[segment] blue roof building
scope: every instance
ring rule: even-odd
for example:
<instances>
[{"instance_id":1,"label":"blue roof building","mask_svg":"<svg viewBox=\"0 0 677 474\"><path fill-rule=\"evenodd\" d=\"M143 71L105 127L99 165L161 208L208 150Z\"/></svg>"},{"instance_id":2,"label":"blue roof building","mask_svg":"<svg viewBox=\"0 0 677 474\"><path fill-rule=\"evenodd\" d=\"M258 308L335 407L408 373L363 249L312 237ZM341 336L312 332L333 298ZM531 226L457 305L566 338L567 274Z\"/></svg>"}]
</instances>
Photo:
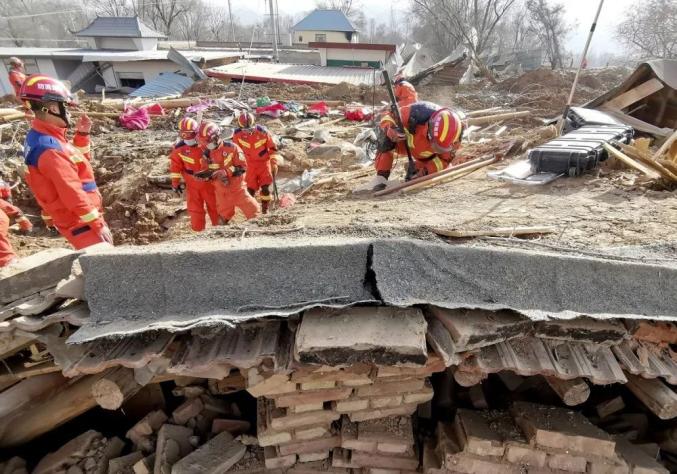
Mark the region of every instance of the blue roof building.
<instances>
[{"instance_id":1,"label":"blue roof building","mask_svg":"<svg viewBox=\"0 0 677 474\"><path fill-rule=\"evenodd\" d=\"M323 10L319 9L312 12L293 27L293 43L298 44L307 44L311 42L352 43L358 43L358 33L352 23L342 11L338 10Z\"/></svg>"}]
</instances>

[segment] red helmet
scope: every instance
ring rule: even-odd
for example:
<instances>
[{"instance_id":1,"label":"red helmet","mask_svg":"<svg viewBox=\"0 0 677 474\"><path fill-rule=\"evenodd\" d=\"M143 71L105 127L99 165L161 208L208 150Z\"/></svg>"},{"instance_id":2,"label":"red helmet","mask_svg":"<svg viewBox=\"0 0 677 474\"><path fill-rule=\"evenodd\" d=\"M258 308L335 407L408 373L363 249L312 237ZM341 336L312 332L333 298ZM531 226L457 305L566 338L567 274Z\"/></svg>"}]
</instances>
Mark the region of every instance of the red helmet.
<instances>
[{"instance_id":1,"label":"red helmet","mask_svg":"<svg viewBox=\"0 0 677 474\"><path fill-rule=\"evenodd\" d=\"M443 153L451 151L461 140L463 128L461 119L459 115L446 107L435 112L431 117L429 121L429 125L428 136L431 141L433 149L438 153Z\"/></svg>"},{"instance_id":2,"label":"red helmet","mask_svg":"<svg viewBox=\"0 0 677 474\"><path fill-rule=\"evenodd\" d=\"M203 147L207 147L208 143L213 143L215 142L214 138L219 138L221 134L221 128L217 124L213 122L208 121L206 122L202 122L200 125L197 136L198 144Z\"/></svg>"},{"instance_id":3,"label":"red helmet","mask_svg":"<svg viewBox=\"0 0 677 474\"><path fill-rule=\"evenodd\" d=\"M394 90L395 97L397 101L400 106L411 104L418 101L418 96L414 86L410 83L403 79L395 83Z\"/></svg>"},{"instance_id":4,"label":"red helmet","mask_svg":"<svg viewBox=\"0 0 677 474\"><path fill-rule=\"evenodd\" d=\"M238 117L237 121L239 128L250 128L254 126L256 122L255 117L252 113L248 112L242 112Z\"/></svg>"},{"instance_id":5,"label":"red helmet","mask_svg":"<svg viewBox=\"0 0 677 474\"><path fill-rule=\"evenodd\" d=\"M58 102L73 105L76 101L64 84L60 81L49 76L38 74L27 76L20 90L20 99L26 101L49 102Z\"/></svg>"},{"instance_id":6,"label":"red helmet","mask_svg":"<svg viewBox=\"0 0 677 474\"><path fill-rule=\"evenodd\" d=\"M179 134L182 139L194 139L196 135L198 129L198 125L197 121L192 118L188 117L183 117L178 124Z\"/></svg>"}]
</instances>

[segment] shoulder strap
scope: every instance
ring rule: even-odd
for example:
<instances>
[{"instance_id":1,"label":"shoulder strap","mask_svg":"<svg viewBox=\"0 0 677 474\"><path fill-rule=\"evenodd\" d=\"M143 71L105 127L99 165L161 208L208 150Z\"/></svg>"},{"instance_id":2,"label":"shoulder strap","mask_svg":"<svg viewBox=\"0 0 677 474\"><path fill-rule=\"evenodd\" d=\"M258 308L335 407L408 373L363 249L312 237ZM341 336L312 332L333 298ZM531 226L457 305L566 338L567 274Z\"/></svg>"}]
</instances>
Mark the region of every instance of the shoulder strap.
<instances>
[{"instance_id":1,"label":"shoulder strap","mask_svg":"<svg viewBox=\"0 0 677 474\"><path fill-rule=\"evenodd\" d=\"M61 145L57 139L48 135L32 130L26 136L24 147L24 159L27 166L37 166L39 159L43 152L49 149L54 149L60 151L62 150Z\"/></svg>"}]
</instances>

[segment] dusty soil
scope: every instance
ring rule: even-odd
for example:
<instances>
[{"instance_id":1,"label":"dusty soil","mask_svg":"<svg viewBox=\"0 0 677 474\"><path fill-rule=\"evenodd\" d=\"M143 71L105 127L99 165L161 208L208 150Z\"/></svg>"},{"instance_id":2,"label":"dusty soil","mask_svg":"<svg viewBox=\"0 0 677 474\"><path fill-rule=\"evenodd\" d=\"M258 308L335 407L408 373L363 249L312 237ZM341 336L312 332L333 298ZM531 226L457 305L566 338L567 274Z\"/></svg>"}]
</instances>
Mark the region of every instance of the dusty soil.
<instances>
[{"instance_id":1,"label":"dusty soil","mask_svg":"<svg viewBox=\"0 0 677 474\"><path fill-rule=\"evenodd\" d=\"M518 187L488 179L484 169L462 179L411 194L372 198L352 196L351 189L371 179L371 171L354 178L355 170L361 169L350 149L340 155L317 155L308 153L314 129L325 128L330 132L328 145L345 145L369 124L336 123L322 127L313 123L297 137L289 137L289 127L306 120L292 116L279 119L260 119L276 134L285 138L280 180L299 176L305 169L323 169L320 178L332 172L335 177L301 195L292 208L279 209L245 225L239 217L231 225L205 233L216 238L249 236L294 230L308 234L339 234L374 236L407 235L437 239L430 229L436 227L474 229L497 227L542 225L556 226L557 233L541 237L544 242L580 248L625 244L651 243L673 239L677 228L677 196L674 191L644 186L637 174L611 162L592 173L576 179L561 179L545 187ZM150 128L142 132L123 131L113 119L96 119L93 134L95 175L105 198L106 216L117 243L142 245L162 240L191 238L184 200L173 195L166 185L151 184L148 178L167 174L167 157L176 136L172 129L183 111L173 111L168 117L154 118ZM535 71L493 86L484 84L455 87L421 87L420 98L468 110L500 106L533 111L532 117L505 123L510 129L499 137L465 145L458 160L509 152L504 161L489 168L497 169L520 157L526 149L547 140L552 132L543 126L542 119L557 114L566 100L570 76L550 71ZM267 95L274 99L349 99L371 103L371 89L352 86L304 86L244 84L245 98ZM618 70L604 70L584 75L577 103L589 100L621 81L625 72ZM49 247L67 245L62 238L48 234L35 216L36 232L29 236L12 234L11 241L22 256ZM5 135L0 152L0 171L14 183L21 162L17 143L23 140L25 125L12 144ZM239 89L240 84L224 84L213 80L195 85L189 94L208 94ZM26 184L20 184L14 194L16 203L33 216L40 215ZM221 121L227 112L209 110L204 116ZM393 179L402 178L404 164L401 160Z\"/></svg>"}]
</instances>

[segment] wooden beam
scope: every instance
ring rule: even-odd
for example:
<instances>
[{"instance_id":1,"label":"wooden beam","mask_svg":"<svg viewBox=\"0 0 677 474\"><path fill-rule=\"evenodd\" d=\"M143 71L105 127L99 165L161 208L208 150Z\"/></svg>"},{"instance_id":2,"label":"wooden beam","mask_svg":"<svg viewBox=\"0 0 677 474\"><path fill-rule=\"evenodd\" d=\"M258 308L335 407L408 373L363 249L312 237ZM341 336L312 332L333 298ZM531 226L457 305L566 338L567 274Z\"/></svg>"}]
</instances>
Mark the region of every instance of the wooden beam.
<instances>
[{"instance_id":1,"label":"wooden beam","mask_svg":"<svg viewBox=\"0 0 677 474\"><path fill-rule=\"evenodd\" d=\"M603 104L602 105L603 108L618 109L618 110L623 109L639 101L660 90L664 87L663 83L656 78L653 78L647 81Z\"/></svg>"},{"instance_id":2,"label":"wooden beam","mask_svg":"<svg viewBox=\"0 0 677 474\"><path fill-rule=\"evenodd\" d=\"M661 175L657 172L645 165L629 157L606 142L603 146L607 152L611 155L615 157L628 166L640 172L653 179L660 179Z\"/></svg>"},{"instance_id":3,"label":"wooden beam","mask_svg":"<svg viewBox=\"0 0 677 474\"><path fill-rule=\"evenodd\" d=\"M584 403L588 398L590 394L590 388L583 378L577 378L570 380L565 380L554 377L544 376L548 384L557 394L567 406L575 406Z\"/></svg>"},{"instance_id":4,"label":"wooden beam","mask_svg":"<svg viewBox=\"0 0 677 474\"><path fill-rule=\"evenodd\" d=\"M514 112L504 113L486 116L474 117L466 119L465 121L468 126L475 125L479 125L506 120L526 117L531 115L531 111L522 111L518 112Z\"/></svg>"},{"instance_id":5,"label":"wooden beam","mask_svg":"<svg viewBox=\"0 0 677 474\"><path fill-rule=\"evenodd\" d=\"M473 172L490 165L498 160L495 158L490 158L474 164L466 168L441 176L436 177L427 181L414 184L401 190L402 193L407 193L419 190L428 187L446 183L465 176Z\"/></svg>"},{"instance_id":6,"label":"wooden beam","mask_svg":"<svg viewBox=\"0 0 677 474\"><path fill-rule=\"evenodd\" d=\"M677 182L677 176L671 171L660 163L654 160L645 152L635 147L627 145L621 144L621 149L627 156L640 162L655 170L657 172L667 181Z\"/></svg>"},{"instance_id":7,"label":"wooden beam","mask_svg":"<svg viewBox=\"0 0 677 474\"><path fill-rule=\"evenodd\" d=\"M669 150L671 146L677 139L677 129L662 145L658 150L653 156L653 160L657 160L663 156Z\"/></svg>"},{"instance_id":8,"label":"wooden beam","mask_svg":"<svg viewBox=\"0 0 677 474\"><path fill-rule=\"evenodd\" d=\"M533 226L531 227L508 227L488 229L478 230L449 229L437 228L433 228L432 231L437 234L447 237L458 238L463 238L487 236L502 237L507 237L523 235L546 234L553 233L557 231L556 227L546 226Z\"/></svg>"},{"instance_id":9,"label":"wooden beam","mask_svg":"<svg viewBox=\"0 0 677 474\"><path fill-rule=\"evenodd\" d=\"M130 369L119 368L96 382L92 387L92 395L98 405L107 410L116 410L120 408L125 400L129 399L139 391L142 387L134 378L134 371Z\"/></svg>"},{"instance_id":10,"label":"wooden beam","mask_svg":"<svg viewBox=\"0 0 677 474\"><path fill-rule=\"evenodd\" d=\"M667 420L677 417L677 395L672 389L657 378L653 379L645 379L640 376L625 373L628 380L626 387L660 419Z\"/></svg>"}]
</instances>

